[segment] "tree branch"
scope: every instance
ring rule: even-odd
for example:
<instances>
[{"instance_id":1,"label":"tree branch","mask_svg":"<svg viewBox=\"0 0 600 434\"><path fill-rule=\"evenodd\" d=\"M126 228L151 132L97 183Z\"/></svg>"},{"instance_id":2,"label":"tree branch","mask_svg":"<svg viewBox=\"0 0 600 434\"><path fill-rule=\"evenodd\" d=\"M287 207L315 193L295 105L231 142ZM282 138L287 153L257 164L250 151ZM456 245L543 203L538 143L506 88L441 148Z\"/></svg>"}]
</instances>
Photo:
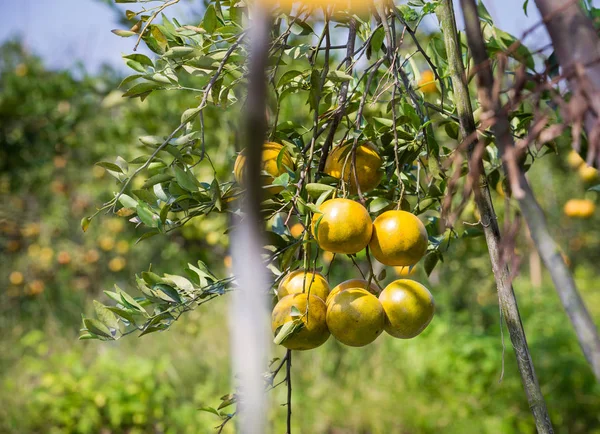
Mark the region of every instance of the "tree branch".
<instances>
[{"instance_id":1,"label":"tree branch","mask_svg":"<svg viewBox=\"0 0 600 434\"><path fill-rule=\"evenodd\" d=\"M322 148L322 154L319 162L318 171L323 172L328 155L337 129L345 113L346 99L349 83L348 81L344 81L341 86L340 91L338 108L331 123L331 126L327 137ZM352 17L349 23L349 28L347 46L346 66L348 70L347 73L351 74L352 62L352 58L354 50L356 35L356 19Z\"/></svg>"},{"instance_id":2,"label":"tree branch","mask_svg":"<svg viewBox=\"0 0 600 434\"><path fill-rule=\"evenodd\" d=\"M501 312L504 315L514 349L525 392L539 433L552 433L553 429L537 378L519 313L517 302L511 282L509 268L501 263L500 252L501 236L491 198L486 176L481 159L472 159L477 141L475 123L462 58L457 32L452 0L442 0L437 9L437 14L443 32L451 78L454 91L454 99L459 119L460 131L463 140L472 137L467 149L469 160L469 172L478 174L474 187L476 204L482 220L490 223L482 224L496 282ZM468 27L479 29L479 17L468 14L469 6L476 7L471 0L461 0L463 4L463 11Z\"/></svg>"},{"instance_id":3,"label":"tree branch","mask_svg":"<svg viewBox=\"0 0 600 434\"><path fill-rule=\"evenodd\" d=\"M522 193L522 197L517 197L523 215L537 249L552 278L555 287L574 328L586 358L598 380L600 380L600 339L596 328L575 285L573 278L559 251L557 246L549 232L543 211L539 205L523 172L518 170L516 182ZM513 155L515 146L506 112L502 108L499 100L493 98L492 91L494 81L490 65L485 63L488 58L478 20L476 6L473 0L461 0L465 20L468 39L478 72L477 76L478 80L479 97L484 111L494 113L496 121L493 126L493 130L499 151L503 158L505 168L510 168L509 163L517 164Z\"/></svg>"},{"instance_id":4,"label":"tree branch","mask_svg":"<svg viewBox=\"0 0 600 434\"><path fill-rule=\"evenodd\" d=\"M559 64L563 68L563 73L569 77L569 86L574 94L580 92L586 95L590 108L586 111L584 124L590 143L588 153L587 163L600 168L600 139L596 134L592 134L594 128L598 125L600 113L600 61L600 39L594 28L592 21L585 15L576 1L555 0L535 0L551 38Z\"/></svg>"}]
</instances>

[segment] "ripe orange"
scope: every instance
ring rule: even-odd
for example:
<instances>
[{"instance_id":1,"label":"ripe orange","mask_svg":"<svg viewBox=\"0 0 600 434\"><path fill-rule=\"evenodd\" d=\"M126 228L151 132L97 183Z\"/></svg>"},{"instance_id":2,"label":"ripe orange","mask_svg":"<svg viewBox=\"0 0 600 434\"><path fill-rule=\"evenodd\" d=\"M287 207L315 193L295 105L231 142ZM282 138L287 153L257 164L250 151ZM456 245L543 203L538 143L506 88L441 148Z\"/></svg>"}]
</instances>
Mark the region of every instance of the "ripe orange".
<instances>
[{"instance_id":1,"label":"ripe orange","mask_svg":"<svg viewBox=\"0 0 600 434\"><path fill-rule=\"evenodd\" d=\"M327 298L326 305L329 306L334 297L340 292L350 289L364 289L376 296L378 295L380 291L377 285L372 281L369 286L369 281L361 279L351 279L343 282L334 287L329 294Z\"/></svg>"},{"instance_id":2,"label":"ripe orange","mask_svg":"<svg viewBox=\"0 0 600 434\"><path fill-rule=\"evenodd\" d=\"M66 251L60 251L58 254L57 259L58 263L62 265L66 265L70 263L71 262L71 258L70 254Z\"/></svg>"},{"instance_id":3,"label":"ripe orange","mask_svg":"<svg viewBox=\"0 0 600 434\"><path fill-rule=\"evenodd\" d=\"M589 218L594 214L595 210L595 204L593 201L586 199L570 199L564 206L564 212L567 216L575 218Z\"/></svg>"},{"instance_id":4,"label":"ripe orange","mask_svg":"<svg viewBox=\"0 0 600 434\"><path fill-rule=\"evenodd\" d=\"M289 169L294 169L294 163L291 155L283 145L274 142L270 142L263 145L262 156L262 171L266 172L269 176L264 176L262 182L264 187L271 184L275 178L285 173ZM246 158L243 152L238 155L234 165L234 176L238 184L244 185L245 177L245 168ZM273 186L266 189L269 194L276 194L282 191L284 187L278 186ZM280 152L283 153L280 166L277 164Z\"/></svg>"},{"instance_id":5,"label":"ripe orange","mask_svg":"<svg viewBox=\"0 0 600 434\"><path fill-rule=\"evenodd\" d=\"M429 93L434 93L438 90L436 85L435 78L435 74L430 70L426 70L421 74L421 78L418 83L418 86L421 91L426 94Z\"/></svg>"},{"instance_id":6,"label":"ripe orange","mask_svg":"<svg viewBox=\"0 0 600 434\"><path fill-rule=\"evenodd\" d=\"M315 348L326 342L330 335L326 321L326 310L325 303L317 296L302 293L300 294L292 294L282 298L275 306L272 313L272 330L275 336L281 327L286 323L293 321L298 318L301 318L304 327L283 341L281 345L292 350L306 350ZM291 315L293 306L301 313L301 317L294 317Z\"/></svg>"},{"instance_id":7,"label":"ripe orange","mask_svg":"<svg viewBox=\"0 0 600 434\"><path fill-rule=\"evenodd\" d=\"M290 227L290 233L293 237L297 239L301 237L303 235L304 231L304 226L300 223L296 223Z\"/></svg>"},{"instance_id":8,"label":"ripe orange","mask_svg":"<svg viewBox=\"0 0 600 434\"><path fill-rule=\"evenodd\" d=\"M12 285L21 285L24 281L24 277L22 273L18 271L12 271L9 276L9 280Z\"/></svg>"},{"instance_id":9,"label":"ripe orange","mask_svg":"<svg viewBox=\"0 0 600 434\"><path fill-rule=\"evenodd\" d=\"M356 253L365 248L371 238L373 227L371 219L366 208L359 203L348 199L337 198L325 201L320 207L321 214L315 213L312 220L312 231L321 249L331 252L349 254Z\"/></svg>"},{"instance_id":10,"label":"ripe orange","mask_svg":"<svg viewBox=\"0 0 600 434\"><path fill-rule=\"evenodd\" d=\"M280 299L290 294L309 293L318 297L325 301L330 291L329 285L326 279L318 272L314 273L309 271L301 270L297 270L290 273L281 280L277 290L277 296Z\"/></svg>"},{"instance_id":11,"label":"ripe orange","mask_svg":"<svg viewBox=\"0 0 600 434\"><path fill-rule=\"evenodd\" d=\"M382 166L382 160L378 153L377 147L372 142L366 142L357 146L356 153L356 173L361 192L364 193L371 191L380 183L382 175L381 164ZM352 152L353 142L335 147L329 154L325 165L324 172L333 177L340 179L349 184L351 194L356 194L357 190L355 177L352 168Z\"/></svg>"},{"instance_id":12,"label":"ripe orange","mask_svg":"<svg viewBox=\"0 0 600 434\"><path fill-rule=\"evenodd\" d=\"M385 316L383 308L377 297L363 289L347 289L340 292L333 297L327 307L327 325L330 331L338 341L346 345L357 347L365 346L374 341L383 331L385 324Z\"/></svg>"},{"instance_id":13,"label":"ripe orange","mask_svg":"<svg viewBox=\"0 0 600 434\"><path fill-rule=\"evenodd\" d=\"M383 264L391 266L411 266L417 263L424 255L427 249L428 239L425 227L421 221L414 215L408 212L399 210L387 211L377 217L373 223L373 235L371 240L369 246L374 257Z\"/></svg>"},{"instance_id":14,"label":"ripe orange","mask_svg":"<svg viewBox=\"0 0 600 434\"><path fill-rule=\"evenodd\" d=\"M408 339L416 336L424 330L433 318L435 307L434 300L430 292L424 286L417 282L409 279L400 279L389 284L380 294L379 299L385 312L386 319L385 329L387 333L397 338Z\"/></svg>"},{"instance_id":15,"label":"ripe orange","mask_svg":"<svg viewBox=\"0 0 600 434\"><path fill-rule=\"evenodd\" d=\"M111 271L116 272L122 271L125 268L126 264L126 259L120 256L117 256L109 261L108 266Z\"/></svg>"},{"instance_id":16,"label":"ripe orange","mask_svg":"<svg viewBox=\"0 0 600 434\"><path fill-rule=\"evenodd\" d=\"M593 167L583 164L579 167L578 171L579 175L583 182L588 183L595 182L598 178L598 170Z\"/></svg>"},{"instance_id":17,"label":"ripe orange","mask_svg":"<svg viewBox=\"0 0 600 434\"><path fill-rule=\"evenodd\" d=\"M408 266L396 266L398 267L394 267L395 272L400 276L409 276L415 274L417 269L417 266L413 266L412 268Z\"/></svg>"},{"instance_id":18,"label":"ripe orange","mask_svg":"<svg viewBox=\"0 0 600 434\"><path fill-rule=\"evenodd\" d=\"M579 168L584 162L583 158L575 151L571 150L568 155L567 158L567 162L570 167L575 170Z\"/></svg>"}]
</instances>

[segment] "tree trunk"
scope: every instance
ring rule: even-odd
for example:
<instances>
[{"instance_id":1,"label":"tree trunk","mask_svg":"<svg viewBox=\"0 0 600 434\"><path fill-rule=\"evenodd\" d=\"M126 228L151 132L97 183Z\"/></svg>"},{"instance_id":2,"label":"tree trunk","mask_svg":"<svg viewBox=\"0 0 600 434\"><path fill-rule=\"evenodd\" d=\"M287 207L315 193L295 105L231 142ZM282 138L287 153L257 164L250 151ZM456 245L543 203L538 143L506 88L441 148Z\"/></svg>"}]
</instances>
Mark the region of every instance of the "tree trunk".
<instances>
[{"instance_id":1,"label":"tree trunk","mask_svg":"<svg viewBox=\"0 0 600 434\"><path fill-rule=\"evenodd\" d=\"M262 192L260 177L261 173L262 147L267 133L266 108L266 80L265 73L267 65L270 30L270 17L267 11L258 5L252 9L252 25L249 31L250 39L249 78L247 99L243 121L246 160L245 181L246 189L242 204L243 216L235 221L231 241L234 271L240 288L232 293L232 303L230 311L230 331L232 339L233 374L238 377L238 386L243 392L243 400L238 403L239 425L239 432L243 434L253 434L266 432L266 396L264 392L263 372L268 363L269 335L267 293L270 286L265 265L262 260L263 246L262 222L260 211Z\"/></svg>"},{"instance_id":2,"label":"tree trunk","mask_svg":"<svg viewBox=\"0 0 600 434\"><path fill-rule=\"evenodd\" d=\"M469 165L469 171L475 171L471 164L478 164L476 172L480 174L479 183L474 185L475 193L475 199L480 215L496 282L500 305L508 328L512 344L514 348L522 381L537 428L539 433L553 433L552 427L543 396L536 375L519 312L517 302L511 282L509 270L506 265L501 265L499 245L501 241L501 236L491 198L486 176L481 160L475 163L470 160L477 140L475 136L468 147ZM458 39L452 0L442 0L437 9L437 13L443 33L453 88L453 93L459 119L461 136L463 140L474 136L475 130L475 123L463 66L460 46Z\"/></svg>"},{"instance_id":3,"label":"tree trunk","mask_svg":"<svg viewBox=\"0 0 600 434\"><path fill-rule=\"evenodd\" d=\"M508 117L499 100L494 100L493 91L494 80L479 21L474 0L461 0L469 45L478 69L478 82L479 98L484 111L495 114L495 122L492 128L507 173L511 176L511 169L513 169L511 184L515 184L520 191L516 197L532 238L541 257L552 278L555 287L563 305L572 323L586 358L598 380L600 380L600 340L595 326L577 290L571 274L561 255L559 250L548 229L544 214L535 197L524 174L520 169L514 173L516 165L514 140L510 131Z\"/></svg>"},{"instance_id":4,"label":"tree trunk","mask_svg":"<svg viewBox=\"0 0 600 434\"><path fill-rule=\"evenodd\" d=\"M568 78L569 87L573 93L580 91L588 94L589 102L593 110L587 109L584 126L589 138L592 136L592 130L599 120L600 108L600 40L591 20L584 14L577 2L570 0L534 0L542 16L551 38L558 62ZM600 166L600 151L593 157L588 153L588 164L595 162L595 166ZM577 64L584 71L587 79L585 84L576 72Z\"/></svg>"}]
</instances>

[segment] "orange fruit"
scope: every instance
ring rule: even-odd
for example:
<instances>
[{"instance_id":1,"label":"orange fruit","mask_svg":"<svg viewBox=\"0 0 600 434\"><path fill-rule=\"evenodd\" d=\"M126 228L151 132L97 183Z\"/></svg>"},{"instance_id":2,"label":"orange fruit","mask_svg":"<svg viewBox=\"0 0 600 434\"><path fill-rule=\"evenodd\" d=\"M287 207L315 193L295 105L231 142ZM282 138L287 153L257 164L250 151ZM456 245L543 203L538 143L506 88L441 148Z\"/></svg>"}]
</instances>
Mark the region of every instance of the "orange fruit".
<instances>
[{"instance_id":1,"label":"orange fruit","mask_svg":"<svg viewBox=\"0 0 600 434\"><path fill-rule=\"evenodd\" d=\"M377 296L379 294L380 290L373 280L370 284L370 286L368 281L361 279L351 279L343 282L334 287L329 294L326 301L326 305L328 306L336 295L340 292L349 289L364 289L373 294Z\"/></svg>"},{"instance_id":2,"label":"orange fruit","mask_svg":"<svg viewBox=\"0 0 600 434\"><path fill-rule=\"evenodd\" d=\"M377 148L372 142L366 142L357 146L356 153L356 173L361 192L364 193L371 191L379 184L383 173L381 169L382 161ZM353 195L357 193L356 181L352 167L352 152L353 142L335 147L329 154L325 165L324 172L333 177L341 179L350 186L350 191Z\"/></svg>"},{"instance_id":3,"label":"orange fruit","mask_svg":"<svg viewBox=\"0 0 600 434\"><path fill-rule=\"evenodd\" d=\"M280 328L285 324L296 319L301 320L304 326L281 343L285 347L292 350L306 350L315 348L326 342L330 335L326 321L326 309L324 301L320 298L314 295L309 296L305 293L291 294L282 298L275 306L272 313L272 330L275 336L276 336ZM292 316L292 307L294 307L300 312L301 316Z\"/></svg>"},{"instance_id":4,"label":"orange fruit","mask_svg":"<svg viewBox=\"0 0 600 434\"><path fill-rule=\"evenodd\" d=\"M109 261L108 266L109 269L114 272L118 272L124 269L126 265L126 259L122 257L118 256Z\"/></svg>"},{"instance_id":5,"label":"orange fruit","mask_svg":"<svg viewBox=\"0 0 600 434\"><path fill-rule=\"evenodd\" d=\"M387 211L377 217L373 223L373 235L371 240L369 246L374 257L383 264L391 266L411 266L417 263L424 255L427 249L428 241L426 229L422 222L414 215L408 212L399 210Z\"/></svg>"},{"instance_id":6,"label":"orange fruit","mask_svg":"<svg viewBox=\"0 0 600 434\"><path fill-rule=\"evenodd\" d=\"M424 330L433 318L435 307L434 300L430 292L422 285L414 280L406 279L400 279L389 284L380 294L379 299L384 309L386 318L385 325L385 329L387 333L397 338L408 339L416 336Z\"/></svg>"},{"instance_id":7,"label":"orange fruit","mask_svg":"<svg viewBox=\"0 0 600 434\"><path fill-rule=\"evenodd\" d=\"M570 167L575 170L579 168L584 162L583 158L575 151L571 150L568 155L567 158L567 162Z\"/></svg>"},{"instance_id":8,"label":"orange fruit","mask_svg":"<svg viewBox=\"0 0 600 434\"><path fill-rule=\"evenodd\" d=\"M9 280L12 285L21 285L24 281L24 277L22 273L18 271L12 271L9 276Z\"/></svg>"},{"instance_id":9,"label":"orange fruit","mask_svg":"<svg viewBox=\"0 0 600 434\"><path fill-rule=\"evenodd\" d=\"M261 170L269 174L263 177L262 182L263 186L270 186L275 178L287 172L288 169L294 170L294 163L291 155L283 145L274 142L270 142L263 145L262 156L262 163ZM237 183L243 186L245 181L245 171L246 157L242 151L236 159L234 166L234 176ZM278 186L271 186L265 190L270 194L276 194L282 191L284 187ZM280 162L278 166L278 160L280 153L283 153Z\"/></svg>"},{"instance_id":10,"label":"orange fruit","mask_svg":"<svg viewBox=\"0 0 600 434\"><path fill-rule=\"evenodd\" d=\"M377 297L364 289L348 289L339 292L332 298L327 308L327 325L331 333L337 340L346 345L350 346L359 347L367 345L372 342L381 334L384 329L385 323L385 316L383 308Z\"/></svg>"},{"instance_id":11,"label":"orange fruit","mask_svg":"<svg viewBox=\"0 0 600 434\"><path fill-rule=\"evenodd\" d=\"M297 270L290 273L282 279L276 292L279 299L291 294L306 293L317 296L325 302L330 291L330 288L328 283L321 273L302 270Z\"/></svg>"},{"instance_id":12,"label":"orange fruit","mask_svg":"<svg viewBox=\"0 0 600 434\"><path fill-rule=\"evenodd\" d=\"M296 223L290 227L290 233L293 237L297 239L301 237L303 235L304 231L304 226L300 223Z\"/></svg>"},{"instance_id":13,"label":"orange fruit","mask_svg":"<svg viewBox=\"0 0 600 434\"><path fill-rule=\"evenodd\" d=\"M365 248L371 238L373 227L371 219L366 208L359 203L348 199L337 198L325 201L320 207L321 214L315 213L312 220L312 231L321 249L336 253L351 254L356 253Z\"/></svg>"},{"instance_id":14,"label":"orange fruit","mask_svg":"<svg viewBox=\"0 0 600 434\"><path fill-rule=\"evenodd\" d=\"M578 171L579 175L583 182L587 183L591 183L597 180L598 178L598 170L593 167L583 164L579 167Z\"/></svg>"},{"instance_id":15,"label":"orange fruit","mask_svg":"<svg viewBox=\"0 0 600 434\"><path fill-rule=\"evenodd\" d=\"M415 274L416 272L417 267L415 266L412 267L408 266L396 266L398 267L394 267L395 272L400 276L409 276Z\"/></svg>"},{"instance_id":16,"label":"orange fruit","mask_svg":"<svg viewBox=\"0 0 600 434\"><path fill-rule=\"evenodd\" d=\"M595 204L593 201L586 199L570 199L564 206L564 212L567 216L575 218L583 218L583 219L591 217L595 211Z\"/></svg>"},{"instance_id":17,"label":"orange fruit","mask_svg":"<svg viewBox=\"0 0 600 434\"><path fill-rule=\"evenodd\" d=\"M435 80L435 74L430 70L426 70L421 74L421 78L418 83L418 87L424 94L430 93L434 93L438 91Z\"/></svg>"},{"instance_id":18,"label":"orange fruit","mask_svg":"<svg viewBox=\"0 0 600 434\"><path fill-rule=\"evenodd\" d=\"M60 251L58 254L57 259L59 264L64 265L70 264L71 258L70 254L66 251Z\"/></svg>"}]
</instances>

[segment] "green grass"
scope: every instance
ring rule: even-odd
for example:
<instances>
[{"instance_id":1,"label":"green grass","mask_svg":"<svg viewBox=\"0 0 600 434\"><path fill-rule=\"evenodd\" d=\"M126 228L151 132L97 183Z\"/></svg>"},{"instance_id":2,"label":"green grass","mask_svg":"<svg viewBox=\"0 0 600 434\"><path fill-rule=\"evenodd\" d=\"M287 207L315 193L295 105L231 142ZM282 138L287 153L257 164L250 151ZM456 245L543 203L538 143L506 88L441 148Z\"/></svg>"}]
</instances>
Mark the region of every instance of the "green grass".
<instances>
[{"instance_id":1,"label":"green grass","mask_svg":"<svg viewBox=\"0 0 600 434\"><path fill-rule=\"evenodd\" d=\"M220 422L215 415L197 410L203 406L217 406L222 395L231 392L227 319L227 298L223 297L184 318L169 331L141 338L130 337L115 343L75 341L75 331L51 322L43 330L14 330L5 335L2 344L3 366L10 366L0 376L0 432L13 433L147 433L151 432L180 433L210 432ZM444 307L450 303L451 292L435 285L432 289L440 311L428 329L417 340L396 340L384 334L373 344L360 349L344 347L332 339L315 351L293 354L293 425L295 433L510 433L535 432L523 392L508 334L504 334L504 375L501 382L503 344L498 323L481 325ZM553 288L546 282L542 288L531 290L524 275L516 287L535 364L557 432L582 433L600 432L600 389L587 366ZM285 433L285 389L283 385L270 394L270 423L272 432ZM578 280L596 318L600 317L598 309L597 278L582 269ZM498 316L493 295L481 309ZM272 356L283 356L283 349L273 347ZM232 422L225 432L235 432ZM476 286L464 290L478 291Z\"/></svg>"}]
</instances>

